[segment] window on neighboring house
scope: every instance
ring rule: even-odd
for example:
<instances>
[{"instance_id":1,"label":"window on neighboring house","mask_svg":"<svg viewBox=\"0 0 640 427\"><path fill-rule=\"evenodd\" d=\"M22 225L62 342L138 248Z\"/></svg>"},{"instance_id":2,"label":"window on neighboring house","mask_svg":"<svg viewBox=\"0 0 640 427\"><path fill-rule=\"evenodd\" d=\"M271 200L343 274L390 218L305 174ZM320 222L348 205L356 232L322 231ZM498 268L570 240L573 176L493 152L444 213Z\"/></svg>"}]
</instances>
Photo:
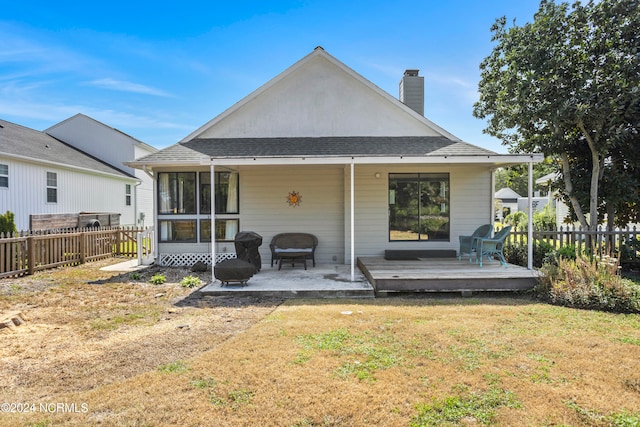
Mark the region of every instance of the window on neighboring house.
<instances>
[{"instance_id":1,"label":"window on neighboring house","mask_svg":"<svg viewBox=\"0 0 640 427\"><path fill-rule=\"evenodd\" d=\"M57 194L57 173L51 172L46 172L47 180L47 188L46 186L47 194L47 203L57 203L58 199Z\"/></svg>"},{"instance_id":2,"label":"window on neighboring house","mask_svg":"<svg viewBox=\"0 0 640 427\"><path fill-rule=\"evenodd\" d=\"M158 177L158 204L159 208L158 217L160 228L160 241L167 242L211 242L211 194L212 188L210 172L159 172ZM239 229L239 181L237 172L216 172L214 176L215 182L216 241L225 241L233 240Z\"/></svg>"},{"instance_id":3,"label":"window on neighboring house","mask_svg":"<svg viewBox=\"0 0 640 427\"><path fill-rule=\"evenodd\" d=\"M450 237L449 173L421 173L405 174L389 174L389 241L448 241Z\"/></svg>"},{"instance_id":4,"label":"window on neighboring house","mask_svg":"<svg viewBox=\"0 0 640 427\"><path fill-rule=\"evenodd\" d=\"M131 185L129 184L125 184L125 202L126 206L131 206L132 199L131 198Z\"/></svg>"},{"instance_id":5,"label":"window on neighboring house","mask_svg":"<svg viewBox=\"0 0 640 427\"><path fill-rule=\"evenodd\" d=\"M0 188L8 188L9 184L9 172L8 165L4 164L0 164Z\"/></svg>"}]
</instances>

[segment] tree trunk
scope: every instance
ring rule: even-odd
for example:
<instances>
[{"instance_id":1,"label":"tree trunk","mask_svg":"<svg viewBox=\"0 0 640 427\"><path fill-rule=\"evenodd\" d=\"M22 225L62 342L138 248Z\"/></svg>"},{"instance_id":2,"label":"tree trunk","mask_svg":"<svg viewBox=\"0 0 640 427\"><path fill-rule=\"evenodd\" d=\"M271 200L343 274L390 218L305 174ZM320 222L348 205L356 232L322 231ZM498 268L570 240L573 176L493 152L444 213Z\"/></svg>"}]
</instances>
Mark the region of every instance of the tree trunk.
<instances>
[{"instance_id":1,"label":"tree trunk","mask_svg":"<svg viewBox=\"0 0 640 427\"><path fill-rule=\"evenodd\" d=\"M582 210L582 208L578 200L573 194L573 185L570 171L569 158L568 153L562 153L561 157L565 190L570 201L573 209L583 229L587 230L590 227L587 223L586 218Z\"/></svg>"},{"instance_id":2,"label":"tree trunk","mask_svg":"<svg viewBox=\"0 0 640 427\"><path fill-rule=\"evenodd\" d=\"M578 126L585 137L591 153L592 159L592 169L590 186L589 223L591 231L596 230L598 225L598 194L599 184L601 177L601 157L597 149L594 139L586 129L583 122L579 121Z\"/></svg>"}]
</instances>

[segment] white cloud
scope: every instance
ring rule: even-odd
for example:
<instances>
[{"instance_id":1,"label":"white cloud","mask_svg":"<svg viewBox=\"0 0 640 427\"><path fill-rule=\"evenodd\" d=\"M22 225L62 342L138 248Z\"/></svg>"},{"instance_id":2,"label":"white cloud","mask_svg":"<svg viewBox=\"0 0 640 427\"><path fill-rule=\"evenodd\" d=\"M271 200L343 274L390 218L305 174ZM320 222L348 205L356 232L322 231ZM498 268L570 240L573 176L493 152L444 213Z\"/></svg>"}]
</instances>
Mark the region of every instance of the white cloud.
<instances>
[{"instance_id":1,"label":"white cloud","mask_svg":"<svg viewBox=\"0 0 640 427\"><path fill-rule=\"evenodd\" d=\"M148 95L164 97L172 97L172 95L164 91L148 86L131 82L123 81L110 78L104 78L86 82L86 84L103 89L137 93Z\"/></svg>"}]
</instances>

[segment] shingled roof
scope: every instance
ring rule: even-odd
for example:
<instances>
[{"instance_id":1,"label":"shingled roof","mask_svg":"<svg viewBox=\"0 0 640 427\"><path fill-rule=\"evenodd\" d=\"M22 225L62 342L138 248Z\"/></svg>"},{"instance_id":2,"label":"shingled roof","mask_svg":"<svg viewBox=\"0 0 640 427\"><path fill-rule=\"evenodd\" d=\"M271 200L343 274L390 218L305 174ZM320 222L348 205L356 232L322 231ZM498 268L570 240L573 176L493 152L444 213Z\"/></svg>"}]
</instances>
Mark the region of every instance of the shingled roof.
<instances>
[{"instance_id":1,"label":"shingled roof","mask_svg":"<svg viewBox=\"0 0 640 427\"><path fill-rule=\"evenodd\" d=\"M163 164L201 164L212 159L222 159L310 157L395 157L450 156L481 156L496 155L496 153L467 143L451 140L445 137L420 136L402 137L291 137L269 138L218 138L196 139L187 142L179 143L140 159L134 162L150 166Z\"/></svg>"},{"instance_id":2,"label":"shingled roof","mask_svg":"<svg viewBox=\"0 0 640 427\"><path fill-rule=\"evenodd\" d=\"M100 173L133 178L133 176L85 153L45 133L0 119L0 155L53 164L92 171Z\"/></svg>"}]
</instances>

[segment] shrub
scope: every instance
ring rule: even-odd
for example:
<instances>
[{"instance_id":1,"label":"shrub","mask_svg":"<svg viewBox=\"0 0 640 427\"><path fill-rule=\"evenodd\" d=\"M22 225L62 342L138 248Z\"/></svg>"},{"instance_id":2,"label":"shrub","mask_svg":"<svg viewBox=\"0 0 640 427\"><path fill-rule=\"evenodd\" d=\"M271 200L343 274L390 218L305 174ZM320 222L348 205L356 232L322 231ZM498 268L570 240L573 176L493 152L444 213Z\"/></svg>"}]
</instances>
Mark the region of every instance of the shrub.
<instances>
[{"instance_id":1,"label":"shrub","mask_svg":"<svg viewBox=\"0 0 640 427\"><path fill-rule=\"evenodd\" d=\"M552 230L556 228L556 211L552 203L547 203L542 210L534 212L532 222L536 229L543 230Z\"/></svg>"},{"instance_id":2,"label":"shrub","mask_svg":"<svg viewBox=\"0 0 640 427\"><path fill-rule=\"evenodd\" d=\"M640 241L638 236L631 238L628 236L622 235L619 250L620 261L622 266L628 268L636 268L640 267L640 257L638 256L640 252Z\"/></svg>"},{"instance_id":3,"label":"shrub","mask_svg":"<svg viewBox=\"0 0 640 427\"><path fill-rule=\"evenodd\" d=\"M150 278L150 282L153 284L158 285L162 284L166 282L166 277L164 274L158 273L157 273Z\"/></svg>"},{"instance_id":4,"label":"shrub","mask_svg":"<svg viewBox=\"0 0 640 427\"><path fill-rule=\"evenodd\" d=\"M183 278L180 283L183 287L188 288L193 288L201 285L203 283L202 282L199 278L195 276L190 275Z\"/></svg>"},{"instance_id":5,"label":"shrub","mask_svg":"<svg viewBox=\"0 0 640 427\"><path fill-rule=\"evenodd\" d=\"M556 264L546 264L541 270L542 274L535 289L536 293L542 298L554 304L578 308L597 309L618 312L640 312L640 285L620 276L618 259L605 259L601 260L583 255L578 255L575 260L559 257Z\"/></svg>"},{"instance_id":6,"label":"shrub","mask_svg":"<svg viewBox=\"0 0 640 427\"><path fill-rule=\"evenodd\" d=\"M15 222L15 214L7 210L5 214L0 215L0 233L8 234L12 234L17 232L17 228Z\"/></svg>"},{"instance_id":7,"label":"shrub","mask_svg":"<svg viewBox=\"0 0 640 427\"><path fill-rule=\"evenodd\" d=\"M521 211L517 211L507 215L504 220L504 224L511 225L518 230L524 231L528 229L528 217L526 213Z\"/></svg>"},{"instance_id":8,"label":"shrub","mask_svg":"<svg viewBox=\"0 0 640 427\"><path fill-rule=\"evenodd\" d=\"M522 245L507 244L503 251L505 258L508 263L521 266L526 267L528 263L528 249L526 244ZM544 241L535 241L533 249L533 267L540 268L544 264L545 260L553 251L553 247L548 243Z\"/></svg>"}]
</instances>

